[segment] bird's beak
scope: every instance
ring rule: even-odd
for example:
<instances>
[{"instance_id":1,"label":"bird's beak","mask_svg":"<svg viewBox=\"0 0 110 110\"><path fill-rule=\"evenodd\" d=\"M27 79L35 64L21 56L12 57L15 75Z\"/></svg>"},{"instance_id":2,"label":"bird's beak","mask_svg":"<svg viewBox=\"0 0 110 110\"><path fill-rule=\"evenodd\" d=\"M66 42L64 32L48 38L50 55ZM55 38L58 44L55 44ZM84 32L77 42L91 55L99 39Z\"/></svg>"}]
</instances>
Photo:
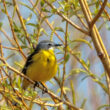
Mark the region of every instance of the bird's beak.
<instances>
[{"instance_id":1,"label":"bird's beak","mask_svg":"<svg viewBox=\"0 0 110 110\"><path fill-rule=\"evenodd\" d=\"M62 44L55 44L55 48L56 47L62 46Z\"/></svg>"}]
</instances>

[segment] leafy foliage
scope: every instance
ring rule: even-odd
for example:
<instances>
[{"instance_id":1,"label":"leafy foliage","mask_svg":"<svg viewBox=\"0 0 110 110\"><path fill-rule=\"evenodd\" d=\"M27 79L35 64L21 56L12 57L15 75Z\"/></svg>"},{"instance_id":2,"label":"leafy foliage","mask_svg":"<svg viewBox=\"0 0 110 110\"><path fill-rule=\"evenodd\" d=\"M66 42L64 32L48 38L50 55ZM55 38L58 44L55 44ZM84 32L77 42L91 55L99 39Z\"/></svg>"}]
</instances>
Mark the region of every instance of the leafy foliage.
<instances>
[{"instance_id":1,"label":"leafy foliage","mask_svg":"<svg viewBox=\"0 0 110 110\"><path fill-rule=\"evenodd\" d=\"M0 93L1 97L0 104L0 109L5 109L9 110L13 109L37 109L42 109L46 110L51 109L61 110L65 109L70 110L82 110L80 109L89 110L101 110L107 108L109 109L109 102L107 102L108 97L110 97L110 92L109 83L110 85L109 77L109 73L107 67L108 61L107 57L108 53L104 49L104 43L107 47L109 51L110 46L108 42L109 38L108 34L104 34L110 31L110 27L109 22L110 18L109 13L110 4L108 1L100 16L96 17L100 10L106 0L102 2L99 0L84 0L83 2L80 0L36 0L33 2L32 0L24 1L11 0L11 1L2 0L0 3L0 13L1 11L0 19L0 34L1 32L0 41ZM21 71L28 55L32 53L38 43L41 39L48 39L63 44L63 47L55 51L57 59L59 65L58 70L58 74L52 79L46 83L48 88L49 92L41 96L43 87L40 87L33 89L33 86L29 86L29 87L25 92L22 88L22 79L26 77L21 73ZM90 27L93 20L96 19L96 21L92 28ZM85 11L86 9L89 10L90 8L90 12L88 15ZM17 102L17 106L13 106L13 102ZM85 6L85 4L89 7L84 10ZM95 33L94 31L95 23L97 27L95 29ZM102 36L103 41L101 42L101 38L100 33ZM17 53L15 54L10 56L10 53ZM89 16L91 18L89 22L88 21ZM100 53L99 50L102 50L103 53ZM92 14L92 19L89 14Z\"/></svg>"}]
</instances>

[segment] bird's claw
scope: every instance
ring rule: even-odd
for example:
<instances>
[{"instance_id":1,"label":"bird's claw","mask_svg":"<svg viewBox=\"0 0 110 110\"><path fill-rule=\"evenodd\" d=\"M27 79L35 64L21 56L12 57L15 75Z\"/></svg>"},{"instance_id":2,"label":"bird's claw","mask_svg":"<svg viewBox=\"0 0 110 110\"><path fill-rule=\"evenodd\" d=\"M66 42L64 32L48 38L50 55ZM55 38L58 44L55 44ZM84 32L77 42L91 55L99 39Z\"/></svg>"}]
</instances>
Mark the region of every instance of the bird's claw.
<instances>
[{"instance_id":1,"label":"bird's claw","mask_svg":"<svg viewBox=\"0 0 110 110\"><path fill-rule=\"evenodd\" d=\"M35 81L34 88L35 90L36 85L38 88L40 83L41 84L43 88L42 93L43 94L48 92L48 90L44 85L42 82L39 82Z\"/></svg>"}]
</instances>

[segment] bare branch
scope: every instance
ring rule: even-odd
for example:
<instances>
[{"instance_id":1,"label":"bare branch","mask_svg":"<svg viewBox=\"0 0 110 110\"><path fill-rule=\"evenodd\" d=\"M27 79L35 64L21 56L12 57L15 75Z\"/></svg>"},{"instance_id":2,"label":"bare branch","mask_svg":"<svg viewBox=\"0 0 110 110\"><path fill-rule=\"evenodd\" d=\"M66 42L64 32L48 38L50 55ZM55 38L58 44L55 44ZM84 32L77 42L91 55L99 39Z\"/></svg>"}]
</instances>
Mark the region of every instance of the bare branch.
<instances>
[{"instance_id":1,"label":"bare branch","mask_svg":"<svg viewBox=\"0 0 110 110\"><path fill-rule=\"evenodd\" d=\"M91 22L89 26L90 26L91 29L97 20L98 20L102 13L103 12L108 0L104 0L103 4L102 4L100 9L96 16L94 18Z\"/></svg>"},{"instance_id":2,"label":"bare branch","mask_svg":"<svg viewBox=\"0 0 110 110\"><path fill-rule=\"evenodd\" d=\"M82 28L75 24L69 19L61 13L58 11L60 10L58 10L51 4L50 4L48 0L44 0L51 8L56 10L56 13L60 16L66 21L70 24L75 28L85 34L89 35L88 31L83 30Z\"/></svg>"}]
</instances>

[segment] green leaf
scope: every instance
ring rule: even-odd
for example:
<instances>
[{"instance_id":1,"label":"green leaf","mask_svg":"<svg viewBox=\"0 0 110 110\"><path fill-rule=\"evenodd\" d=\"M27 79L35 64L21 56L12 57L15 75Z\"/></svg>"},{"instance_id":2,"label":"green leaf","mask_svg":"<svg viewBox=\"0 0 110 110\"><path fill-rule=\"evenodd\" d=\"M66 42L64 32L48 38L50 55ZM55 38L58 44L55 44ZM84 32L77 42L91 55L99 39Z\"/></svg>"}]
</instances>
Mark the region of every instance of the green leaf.
<instances>
[{"instance_id":1,"label":"green leaf","mask_svg":"<svg viewBox=\"0 0 110 110\"><path fill-rule=\"evenodd\" d=\"M102 80L103 76L104 78L106 73L105 72L100 75L100 79Z\"/></svg>"},{"instance_id":2,"label":"green leaf","mask_svg":"<svg viewBox=\"0 0 110 110\"><path fill-rule=\"evenodd\" d=\"M96 2L96 9L99 8L99 4L100 6L99 1L99 0Z\"/></svg>"},{"instance_id":3,"label":"green leaf","mask_svg":"<svg viewBox=\"0 0 110 110\"><path fill-rule=\"evenodd\" d=\"M57 11L57 9L52 9L51 12L55 14Z\"/></svg>"},{"instance_id":4,"label":"green leaf","mask_svg":"<svg viewBox=\"0 0 110 110\"><path fill-rule=\"evenodd\" d=\"M109 110L110 105L105 104L98 107L97 110L101 110L101 109L104 109L104 110ZM104 108L105 108L105 109ZM108 109L107 108L108 108Z\"/></svg>"},{"instance_id":5,"label":"green leaf","mask_svg":"<svg viewBox=\"0 0 110 110\"><path fill-rule=\"evenodd\" d=\"M31 25L29 26L37 27L37 25L33 23L28 23L25 25Z\"/></svg>"},{"instance_id":6,"label":"green leaf","mask_svg":"<svg viewBox=\"0 0 110 110\"><path fill-rule=\"evenodd\" d=\"M18 62L15 61L14 64L21 68L23 68L23 65L22 65Z\"/></svg>"},{"instance_id":7,"label":"green leaf","mask_svg":"<svg viewBox=\"0 0 110 110\"><path fill-rule=\"evenodd\" d=\"M59 27L58 27L53 28L57 31L64 32L63 28Z\"/></svg>"},{"instance_id":8,"label":"green leaf","mask_svg":"<svg viewBox=\"0 0 110 110\"><path fill-rule=\"evenodd\" d=\"M13 4L13 3L6 1L6 3L8 6L12 6Z\"/></svg>"},{"instance_id":9,"label":"green leaf","mask_svg":"<svg viewBox=\"0 0 110 110\"><path fill-rule=\"evenodd\" d=\"M34 3L33 9L38 5L39 1L40 0L36 0L35 5Z\"/></svg>"},{"instance_id":10,"label":"green leaf","mask_svg":"<svg viewBox=\"0 0 110 110\"><path fill-rule=\"evenodd\" d=\"M42 7L42 11L45 12L49 12L50 14L50 11L45 8Z\"/></svg>"},{"instance_id":11,"label":"green leaf","mask_svg":"<svg viewBox=\"0 0 110 110\"><path fill-rule=\"evenodd\" d=\"M64 11L69 11L70 9L70 4L66 4L64 8Z\"/></svg>"},{"instance_id":12,"label":"green leaf","mask_svg":"<svg viewBox=\"0 0 110 110\"><path fill-rule=\"evenodd\" d=\"M65 60L66 64L67 63L70 57L69 53L68 55L67 53Z\"/></svg>"},{"instance_id":13,"label":"green leaf","mask_svg":"<svg viewBox=\"0 0 110 110\"><path fill-rule=\"evenodd\" d=\"M73 104L76 105L76 100L75 95L75 91L74 87L73 82L74 81L70 80L70 83L72 95Z\"/></svg>"},{"instance_id":14,"label":"green leaf","mask_svg":"<svg viewBox=\"0 0 110 110\"><path fill-rule=\"evenodd\" d=\"M48 97L39 98L43 101L51 101L52 99Z\"/></svg>"},{"instance_id":15,"label":"green leaf","mask_svg":"<svg viewBox=\"0 0 110 110\"><path fill-rule=\"evenodd\" d=\"M84 108L84 107L86 103L87 99L84 99L82 103L80 108Z\"/></svg>"},{"instance_id":16,"label":"green leaf","mask_svg":"<svg viewBox=\"0 0 110 110\"><path fill-rule=\"evenodd\" d=\"M43 23L44 20L51 17L52 15L51 13L51 15L43 17L40 22L41 23Z\"/></svg>"},{"instance_id":17,"label":"green leaf","mask_svg":"<svg viewBox=\"0 0 110 110\"><path fill-rule=\"evenodd\" d=\"M87 71L83 70L85 69L78 68L76 69L72 69L69 74L68 73L65 77L65 79L69 77L70 75L75 74L86 73L88 75Z\"/></svg>"},{"instance_id":18,"label":"green leaf","mask_svg":"<svg viewBox=\"0 0 110 110\"><path fill-rule=\"evenodd\" d=\"M110 9L110 2L107 2L107 5Z\"/></svg>"},{"instance_id":19,"label":"green leaf","mask_svg":"<svg viewBox=\"0 0 110 110\"><path fill-rule=\"evenodd\" d=\"M91 43L84 39L76 39L70 42L82 42L86 44L92 49L93 49L92 45L90 44Z\"/></svg>"},{"instance_id":20,"label":"green leaf","mask_svg":"<svg viewBox=\"0 0 110 110\"><path fill-rule=\"evenodd\" d=\"M42 1L40 3L41 7L43 7L45 3L44 0L40 0Z\"/></svg>"},{"instance_id":21,"label":"green leaf","mask_svg":"<svg viewBox=\"0 0 110 110\"><path fill-rule=\"evenodd\" d=\"M0 63L0 67L7 66L6 64L2 63Z\"/></svg>"},{"instance_id":22,"label":"green leaf","mask_svg":"<svg viewBox=\"0 0 110 110\"><path fill-rule=\"evenodd\" d=\"M109 94L108 88L99 80L98 79L94 79L94 82L98 83L101 87L101 89L102 87L104 91L108 94Z\"/></svg>"},{"instance_id":23,"label":"green leaf","mask_svg":"<svg viewBox=\"0 0 110 110\"><path fill-rule=\"evenodd\" d=\"M58 75L57 73L58 79L60 78L60 74L61 72L59 66L58 67Z\"/></svg>"},{"instance_id":24,"label":"green leaf","mask_svg":"<svg viewBox=\"0 0 110 110\"><path fill-rule=\"evenodd\" d=\"M91 61L87 60L86 64L89 69L90 67L90 62Z\"/></svg>"},{"instance_id":25,"label":"green leaf","mask_svg":"<svg viewBox=\"0 0 110 110\"><path fill-rule=\"evenodd\" d=\"M64 9L65 5L66 2L57 0L57 1L62 8Z\"/></svg>"},{"instance_id":26,"label":"green leaf","mask_svg":"<svg viewBox=\"0 0 110 110\"><path fill-rule=\"evenodd\" d=\"M66 94L67 91L71 91L70 88L66 87L63 87L63 92L64 90ZM58 88L57 91L58 94L61 90L61 88Z\"/></svg>"},{"instance_id":27,"label":"green leaf","mask_svg":"<svg viewBox=\"0 0 110 110\"><path fill-rule=\"evenodd\" d=\"M25 19L25 23L29 21L30 21L30 20L32 17L32 13L30 13L30 14L26 20Z\"/></svg>"},{"instance_id":28,"label":"green leaf","mask_svg":"<svg viewBox=\"0 0 110 110\"><path fill-rule=\"evenodd\" d=\"M21 28L19 26L18 27L14 21L13 23L14 31L20 33L21 33Z\"/></svg>"},{"instance_id":29,"label":"green leaf","mask_svg":"<svg viewBox=\"0 0 110 110\"><path fill-rule=\"evenodd\" d=\"M2 21L1 23L0 21L0 31L3 25Z\"/></svg>"},{"instance_id":30,"label":"green leaf","mask_svg":"<svg viewBox=\"0 0 110 110\"><path fill-rule=\"evenodd\" d=\"M43 29L42 32L47 36L48 36L50 35L46 32L47 31Z\"/></svg>"},{"instance_id":31,"label":"green leaf","mask_svg":"<svg viewBox=\"0 0 110 110\"><path fill-rule=\"evenodd\" d=\"M85 76L80 80L82 81L91 76L87 75Z\"/></svg>"},{"instance_id":32,"label":"green leaf","mask_svg":"<svg viewBox=\"0 0 110 110\"><path fill-rule=\"evenodd\" d=\"M13 12L12 19L13 19L16 13L16 7L15 5Z\"/></svg>"},{"instance_id":33,"label":"green leaf","mask_svg":"<svg viewBox=\"0 0 110 110\"><path fill-rule=\"evenodd\" d=\"M21 89L21 77L19 77L17 83L18 88Z\"/></svg>"},{"instance_id":34,"label":"green leaf","mask_svg":"<svg viewBox=\"0 0 110 110\"><path fill-rule=\"evenodd\" d=\"M49 80L49 81L54 87L56 85L54 81L53 80Z\"/></svg>"},{"instance_id":35,"label":"green leaf","mask_svg":"<svg viewBox=\"0 0 110 110\"><path fill-rule=\"evenodd\" d=\"M1 9L2 12L6 14L5 10L3 9Z\"/></svg>"}]
</instances>

